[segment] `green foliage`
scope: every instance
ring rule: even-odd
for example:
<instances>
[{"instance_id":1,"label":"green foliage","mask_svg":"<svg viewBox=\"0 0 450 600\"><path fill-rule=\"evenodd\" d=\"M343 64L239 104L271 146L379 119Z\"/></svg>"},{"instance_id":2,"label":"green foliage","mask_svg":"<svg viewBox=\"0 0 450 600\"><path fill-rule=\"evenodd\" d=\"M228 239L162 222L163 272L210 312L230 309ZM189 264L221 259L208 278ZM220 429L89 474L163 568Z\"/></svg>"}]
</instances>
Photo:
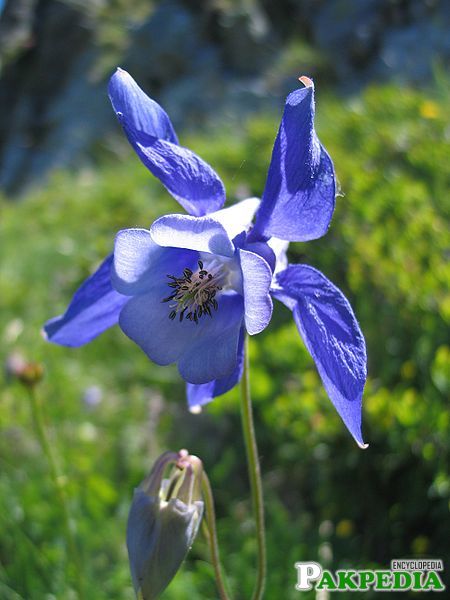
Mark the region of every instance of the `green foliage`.
<instances>
[{"instance_id":1,"label":"green foliage","mask_svg":"<svg viewBox=\"0 0 450 600\"><path fill-rule=\"evenodd\" d=\"M450 388L448 330L450 307L447 227L448 147L445 99L429 91L374 87L354 100L319 97L318 131L335 162L342 190L330 232L319 241L291 245L292 262L306 262L324 271L350 298L367 339L370 375L364 402L364 432L370 448L363 452L356 447L327 398L313 364L286 309L277 307L270 329L251 341L252 387L267 498L269 573L267 598L296 598L294 561L313 559L333 567L387 565L391 558L418 555L444 556L448 553L449 463L450 420L446 403ZM44 320L63 311L74 290L111 248L115 232L122 227L148 225L156 216L179 208L119 142L116 156L96 170L56 174L44 189L30 192L20 203L1 202L0 330L2 360L18 351L45 364L46 377L37 390L44 402L54 448L58 449L77 526L90 600L133 598L124 543L125 522L133 488L140 482L155 456L166 447L185 447L203 458L215 489L224 562L237 599L248 597L251 588L254 547L247 478L239 432L238 389L231 392L197 416L185 411L183 387L174 368L157 368L115 327L84 348L68 349L46 344L38 334ZM5 380L0 403L0 597L7 599L70 598L63 531L46 464L37 444L25 388ZM230 200L262 192L279 115L263 115L246 123L237 131L218 130L183 141L214 165L227 184ZM185 567L164 594L165 599L217 598L205 542L199 538ZM102 402L91 406L87 400L94 385L100 390Z\"/></svg>"}]
</instances>

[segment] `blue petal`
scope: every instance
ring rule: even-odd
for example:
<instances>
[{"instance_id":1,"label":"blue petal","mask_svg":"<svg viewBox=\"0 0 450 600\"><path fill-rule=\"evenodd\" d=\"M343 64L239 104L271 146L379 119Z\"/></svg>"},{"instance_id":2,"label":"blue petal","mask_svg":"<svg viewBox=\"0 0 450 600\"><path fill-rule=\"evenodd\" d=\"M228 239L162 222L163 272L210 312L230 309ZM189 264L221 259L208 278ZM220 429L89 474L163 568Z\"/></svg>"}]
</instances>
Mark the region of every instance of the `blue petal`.
<instances>
[{"instance_id":1,"label":"blue petal","mask_svg":"<svg viewBox=\"0 0 450 600\"><path fill-rule=\"evenodd\" d=\"M260 199L252 197L244 200L224 209L211 213L209 216L220 223L225 229L230 239L232 239L243 231L247 231L250 227L251 223L260 203Z\"/></svg>"},{"instance_id":2,"label":"blue petal","mask_svg":"<svg viewBox=\"0 0 450 600\"><path fill-rule=\"evenodd\" d=\"M237 239L233 240L236 246L237 246L255 253L262 257L269 265L272 272L273 276L282 270L286 269L288 264L287 255L287 249L289 245L289 242L273 237L266 241L268 242L259 241L253 242L245 240L241 245L237 243Z\"/></svg>"},{"instance_id":3,"label":"blue petal","mask_svg":"<svg viewBox=\"0 0 450 600\"><path fill-rule=\"evenodd\" d=\"M219 307L211 319L204 317L198 326L199 332L189 334L192 340L188 348L179 359L178 366L179 371L184 380L193 383L205 383L214 379L221 379L231 374L237 365L237 354L240 331L242 324L244 310L242 296L235 294L222 294L218 299Z\"/></svg>"},{"instance_id":4,"label":"blue petal","mask_svg":"<svg viewBox=\"0 0 450 600\"><path fill-rule=\"evenodd\" d=\"M266 261L270 268L273 273L276 266L276 257L274 252L269 245L270 239L269 242L264 242L260 241L248 243L245 239L240 243L238 243L238 237L233 241L237 247L245 249L258 255Z\"/></svg>"},{"instance_id":5,"label":"blue petal","mask_svg":"<svg viewBox=\"0 0 450 600\"><path fill-rule=\"evenodd\" d=\"M111 275L112 284L117 291L126 295L135 295L147 293L154 287L169 283L168 274L177 277L181 277L185 268L195 265L198 258L198 253L187 250L181 250L177 248L164 248L155 243L151 238L150 231L143 229L127 229L119 232L115 238L114 263ZM167 287L165 296L169 296L169 288Z\"/></svg>"},{"instance_id":6,"label":"blue petal","mask_svg":"<svg viewBox=\"0 0 450 600\"><path fill-rule=\"evenodd\" d=\"M150 232L154 242L160 246L181 248L185 248L202 252L206 252L228 257L232 257L234 253L234 247L223 226L218 222L209 216L201 217L195 217L188 215L182 215L174 214L164 216L156 220L151 227Z\"/></svg>"},{"instance_id":7,"label":"blue petal","mask_svg":"<svg viewBox=\"0 0 450 600\"><path fill-rule=\"evenodd\" d=\"M178 139L168 115L159 104L147 96L130 75L125 71L118 68L110 80L108 90L110 99L114 110L118 116L126 121L127 125L136 131L145 133L148 135L177 144L178 144Z\"/></svg>"},{"instance_id":8,"label":"blue petal","mask_svg":"<svg viewBox=\"0 0 450 600\"><path fill-rule=\"evenodd\" d=\"M187 397L189 408L194 411L212 400L216 397L224 394L238 384L242 376L244 363L244 349L245 329L242 327L240 332L237 355L237 362L236 366L231 374L223 378L214 380L203 384L197 384L186 383L186 389Z\"/></svg>"},{"instance_id":9,"label":"blue petal","mask_svg":"<svg viewBox=\"0 0 450 600\"><path fill-rule=\"evenodd\" d=\"M189 214L200 216L219 209L223 206L225 199L225 189L219 177L209 165L191 151L186 148L136 132L126 127L126 132L130 141L142 162L164 185L171 194Z\"/></svg>"},{"instance_id":10,"label":"blue petal","mask_svg":"<svg viewBox=\"0 0 450 600\"><path fill-rule=\"evenodd\" d=\"M325 234L329 226L335 206L335 180L333 164L325 149L321 146L314 129L314 89L312 83L307 87L295 91L288 96L279 131L275 143L265 188L252 236L255 241L259 237L277 237L284 240L295 241L305 241L319 238Z\"/></svg>"},{"instance_id":11,"label":"blue petal","mask_svg":"<svg viewBox=\"0 0 450 600\"><path fill-rule=\"evenodd\" d=\"M85 281L75 294L66 312L62 315L48 321L44 327L44 333L49 341L65 346L76 347L87 343L107 329L117 323L120 311L129 298L118 293L112 288L110 274L113 257L111 254L93 275Z\"/></svg>"},{"instance_id":12,"label":"blue petal","mask_svg":"<svg viewBox=\"0 0 450 600\"><path fill-rule=\"evenodd\" d=\"M189 149L179 146L170 121L166 113L139 88L130 75L121 70L112 77L109 88L112 105L130 143L145 166L159 179L178 202L191 214L198 216L220 209L225 201L225 190L222 182L216 172L204 161Z\"/></svg>"},{"instance_id":13,"label":"blue petal","mask_svg":"<svg viewBox=\"0 0 450 600\"><path fill-rule=\"evenodd\" d=\"M280 288L273 291L274 295L293 311L294 319L306 346L315 362L327 393L350 432L360 446L364 447L361 431L361 410L362 396L367 374L366 369L367 363L365 341L351 307L342 292L327 279L321 272L307 265L292 265L277 275L277 282Z\"/></svg>"},{"instance_id":14,"label":"blue petal","mask_svg":"<svg viewBox=\"0 0 450 600\"><path fill-rule=\"evenodd\" d=\"M278 238L273 237L268 240L267 244L273 252L275 257L275 262L274 275L283 270L287 268L288 264L287 251L289 244L289 242L282 240Z\"/></svg>"},{"instance_id":15,"label":"blue petal","mask_svg":"<svg viewBox=\"0 0 450 600\"><path fill-rule=\"evenodd\" d=\"M240 249L239 252L243 281L244 300L245 308L245 323L247 331L251 335L257 334L264 330L269 323L272 315L273 306L271 297L269 292L272 280L272 272L267 262L259 255L246 250Z\"/></svg>"},{"instance_id":16,"label":"blue petal","mask_svg":"<svg viewBox=\"0 0 450 600\"><path fill-rule=\"evenodd\" d=\"M257 254L264 258L271 268L273 275L286 268L288 263L287 258L287 249L289 245L289 242L273 237L265 241L250 242L246 241L241 247ZM236 245L236 240L233 241Z\"/></svg>"},{"instance_id":17,"label":"blue petal","mask_svg":"<svg viewBox=\"0 0 450 600\"><path fill-rule=\"evenodd\" d=\"M167 295L167 287L163 286L159 289L155 286L149 293L133 297L126 305L120 315L119 323L125 334L138 344L151 360L160 365L167 365L177 361L181 376L187 381L193 383L203 383L229 375L236 366L239 332L244 314L242 296L235 294L223 294L217 296L218 310L213 313L212 318L205 316L200 318L198 324L185 319L181 322L169 319L170 308L167 303L161 303L162 298Z\"/></svg>"}]
</instances>

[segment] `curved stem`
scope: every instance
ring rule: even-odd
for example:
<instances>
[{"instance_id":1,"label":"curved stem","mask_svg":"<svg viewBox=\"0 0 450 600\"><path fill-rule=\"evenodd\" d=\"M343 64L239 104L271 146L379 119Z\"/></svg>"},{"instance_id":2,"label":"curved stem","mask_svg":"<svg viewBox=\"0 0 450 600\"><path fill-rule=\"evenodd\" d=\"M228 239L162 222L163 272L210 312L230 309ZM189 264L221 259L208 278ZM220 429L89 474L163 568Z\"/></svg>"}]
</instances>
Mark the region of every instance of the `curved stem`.
<instances>
[{"instance_id":1,"label":"curved stem","mask_svg":"<svg viewBox=\"0 0 450 600\"><path fill-rule=\"evenodd\" d=\"M257 535L257 548L258 552L257 565L257 578L253 593L252 600L260 600L264 593L266 574L266 549L265 540L264 507L261 476L255 432L254 428L252 408L250 388L250 381L248 347L248 340L246 337L244 349L244 367L241 385L241 413L243 432L245 441L254 515Z\"/></svg>"},{"instance_id":2,"label":"curved stem","mask_svg":"<svg viewBox=\"0 0 450 600\"><path fill-rule=\"evenodd\" d=\"M220 559L217 535L214 502L212 490L209 479L204 471L202 477L202 491L206 509L207 533L207 538L210 549L211 557L215 574L216 582L220 597L221 600L229 600L225 586Z\"/></svg>"},{"instance_id":3,"label":"curved stem","mask_svg":"<svg viewBox=\"0 0 450 600\"><path fill-rule=\"evenodd\" d=\"M83 585L81 575L81 568L79 555L72 530L70 519L70 515L64 485L64 481L63 477L59 472L55 458L50 444L48 438L44 422L41 405L35 391L34 386L28 388L29 395L33 419L37 435L39 442L48 462L49 469L52 482L55 488L63 520L68 551L74 570L74 580L79 600L84 600Z\"/></svg>"}]
</instances>

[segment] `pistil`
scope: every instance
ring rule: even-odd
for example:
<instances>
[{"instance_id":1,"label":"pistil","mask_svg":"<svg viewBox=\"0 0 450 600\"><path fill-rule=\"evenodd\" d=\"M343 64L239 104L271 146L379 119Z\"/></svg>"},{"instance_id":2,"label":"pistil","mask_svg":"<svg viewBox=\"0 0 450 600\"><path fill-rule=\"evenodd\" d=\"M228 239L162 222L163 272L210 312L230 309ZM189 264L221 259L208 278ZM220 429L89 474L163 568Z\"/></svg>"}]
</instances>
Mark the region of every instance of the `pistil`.
<instances>
[{"instance_id":1,"label":"pistil","mask_svg":"<svg viewBox=\"0 0 450 600\"><path fill-rule=\"evenodd\" d=\"M216 293L222 289L221 282L221 271L220 267L214 272L206 270L202 261L198 260L198 270L195 272L188 268L184 269L182 277L176 277L173 275L166 275L171 280L167 285L173 289L173 293L168 297L163 299L162 302L170 302L169 307L171 310L168 316L172 321L178 316L180 323L185 318L198 324L199 319L206 315L212 317L212 309L218 310L218 303L216 299Z\"/></svg>"}]
</instances>

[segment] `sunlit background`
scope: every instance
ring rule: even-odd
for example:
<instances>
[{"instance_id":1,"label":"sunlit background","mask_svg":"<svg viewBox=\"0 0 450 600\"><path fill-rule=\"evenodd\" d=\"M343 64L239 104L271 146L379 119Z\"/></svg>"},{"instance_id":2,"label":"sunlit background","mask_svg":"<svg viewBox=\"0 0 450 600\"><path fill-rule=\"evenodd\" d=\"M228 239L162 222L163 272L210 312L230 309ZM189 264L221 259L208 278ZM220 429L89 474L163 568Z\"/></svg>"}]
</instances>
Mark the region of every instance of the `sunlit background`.
<instances>
[{"instance_id":1,"label":"sunlit background","mask_svg":"<svg viewBox=\"0 0 450 600\"><path fill-rule=\"evenodd\" d=\"M226 184L229 202L261 193L285 97L303 73L315 78L318 134L333 158L341 189L329 234L311 243L290 245L292 262L306 262L322 270L350 299L367 339L370 374L364 398L363 432L370 449L359 450L326 397L315 368L286 309L277 305L270 328L250 341L252 386L267 506L269 576L267 600L295 600L295 561L315 560L332 569L386 567L394 557L449 557L449 395L450 387L448 227L449 136L448 108L449 10L445 1L247 0L163 0L10 0L0 1L0 256L0 353L5 365L18 355L43 364L46 374L37 391L43 404L52 444L65 477L89 600L133 599L125 545L125 524L132 493L161 451L186 447L203 459L215 492L224 565L236 600L251 596L255 550L237 390L217 399L198 416L187 412L183 384L174 368L156 367L115 327L84 348L68 349L46 344L39 332L46 319L63 312L74 291L112 247L115 232L122 227L148 226L157 216L180 208L141 164L127 144L108 102L106 81L120 64L169 112L182 142L212 164ZM67 565L62 521L46 461L40 451L26 389L5 371L0 400L0 600L76 599ZM184 566L163 596L165 600L216 599L217 595L206 544L200 535Z\"/></svg>"}]
</instances>

